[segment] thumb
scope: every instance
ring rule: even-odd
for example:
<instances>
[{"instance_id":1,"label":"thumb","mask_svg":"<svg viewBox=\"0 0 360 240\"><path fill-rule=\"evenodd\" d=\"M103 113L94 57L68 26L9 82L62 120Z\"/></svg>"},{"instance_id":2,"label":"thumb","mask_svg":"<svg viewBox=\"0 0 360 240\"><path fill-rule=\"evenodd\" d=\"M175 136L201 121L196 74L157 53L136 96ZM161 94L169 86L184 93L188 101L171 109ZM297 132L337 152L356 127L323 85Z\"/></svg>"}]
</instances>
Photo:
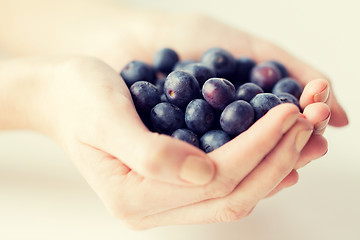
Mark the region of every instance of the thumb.
<instances>
[{"instance_id":1,"label":"thumb","mask_svg":"<svg viewBox=\"0 0 360 240\"><path fill-rule=\"evenodd\" d=\"M185 142L166 135L150 132L143 124L131 103L127 107L111 118L107 118L105 125L102 132L103 136L98 144L103 150L117 158L134 171L145 177L166 182L184 185L203 185L208 183L212 180L215 173L215 165L207 155L199 149Z\"/></svg>"}]
</instances>

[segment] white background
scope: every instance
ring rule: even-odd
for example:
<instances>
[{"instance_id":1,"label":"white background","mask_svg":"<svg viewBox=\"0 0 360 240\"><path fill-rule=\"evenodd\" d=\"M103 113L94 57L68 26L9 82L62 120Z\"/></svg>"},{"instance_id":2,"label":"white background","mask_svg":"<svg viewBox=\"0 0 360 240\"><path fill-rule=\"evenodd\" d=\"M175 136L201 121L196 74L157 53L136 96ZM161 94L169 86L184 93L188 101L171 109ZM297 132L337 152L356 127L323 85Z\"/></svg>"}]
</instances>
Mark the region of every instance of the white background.
<instances>
[{"instance_id":1,"label":"white background","mask_svg":"<svg viewBox=\"0 0 360 240\"><path fill-rule=\"evenodd\" d=\"M252 239L296 240L304 239L351 240L360 239L360 159L359 148L360 98L359 94L360 84L360 27L359 0L313 0L291 1L287 0L209 1L200 0L164 1L153 1L135 0L130 2L145 7L160 8L173 11L193 11L204 12L240 28L274 41L288 50L321 70L332 79L336 94L348 113L351 125L342 129L329 128L325 134L329 142L329 152L325 157L310 164L300 171L300 180L298 184L267 200L260 202L251 215L247 218L235 223L231 223L196 226L165 227L142 232L133 232L124 228L119 221L109 215L98 198L85 182L67 157L55 143L44 137L32 133L18 132L10 132L0 133L0 240L81 239L117 239L126 240L149 239L167 240L200 239L212 240L219 239Z\"/></svg>"}]
</instances>

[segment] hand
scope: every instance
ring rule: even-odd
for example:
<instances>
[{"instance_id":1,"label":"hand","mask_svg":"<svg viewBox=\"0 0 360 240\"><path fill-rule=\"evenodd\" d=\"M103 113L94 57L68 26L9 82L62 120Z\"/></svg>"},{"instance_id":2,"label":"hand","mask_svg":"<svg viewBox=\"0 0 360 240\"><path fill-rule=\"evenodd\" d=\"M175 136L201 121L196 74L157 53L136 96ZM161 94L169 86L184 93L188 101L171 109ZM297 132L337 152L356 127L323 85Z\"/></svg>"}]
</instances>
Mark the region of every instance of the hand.
<instances>
[{"instance_id":1,"label":"hand","mask_svg":"<svg viewBox=\"0 0 360 240\"><path fill-rule=\"evenodd\" d=\"M167 136L149 132L143 125L135 111L128 91L119 74L102 62L92 58L76 57L75 58L55 60L44 59L41 67L34 69L38 79L36 96L38 101L31 117L33 128L51 136L62 145L89 184L100 197L110 212L133 228L140 229L172 224L190 224L237 220L247 215L261 199L286 186L294 184L297 180L297 173L293 170L297 162L310 157L317 157L326 149L319 143L306 144L313 130L313 124L300 114L298 108L291 104L283 104L271 110L248 130L220 148L207 155L193 146L181 141ZM210 167L209 178L201 165L190 163L198 159L216 168L216 172ZM189 167L183 175L189 177L195 184L181 178L184 164Z\"/></svg>"},{"instance_id":2,"label":"hand","mask_svg":"<svg viewBox=\"0 0 360 240\"><path fill-rule=\"evenodd\" d=\"M75 58L64 62L57 63L46 72L44 79L52 79L45 85L47 94L39 115L44 118L37 121L37 128L56 138L69 154L85 178L102 199L111 212L134 228L146 228L170 224L186 224L236 220L247 215L261 199L295 183L298 177L295 169L323 155L327 149L326 140L319 134L313 135L305 146L314 124L319 129L320 122L325 122L323 129L327 124L330 108L322 102L312 103L318 100L315 96L330 85L325 81L319 80L311 83L313 87L306 87L301 101L305 116L308 120L298 117L298 110L292 105L284 104L273 109L247 131L217 150L208 155L187 144L163 135L151 133L142 124L135 111L129 94L118 74L102 62L90 58ZM199 58L200 54L209 47L217 45L225 48L237 55L247 55L259 61L271 58L286 62L274 55L268 56L255 53L256 47L265 46L281 55L282 50L239 31L225 26L210 19L193 17L189 21L181 22L179 26L174 25L177 19L172 18L165 24L160 24L157 18L151 15L146 15L149 25L147 29L152 32L151 27L156 24L158 31L168 30L171 37L165 38L150 38L137 28L134 34L128 34L126 38L110 39L115 44L106 44L109 51L93 50L101 58L118 70L128 61L135 59L149 60L157 48L169 46L179 51L183 58ZM212 31L203 34L208 43L198 42L196 34L201 27L209 24L213 26ZM337 111L339 121L337 125L346 124L346 115ZM287 65L291 74L296 77L296 71ZM308 80L299 79L304 85ZM130 41L137 38L138 42ZM99 46L106 46L98 42ZM229 36L224 40L223 36Z\"/></svg>"}]
</instances>

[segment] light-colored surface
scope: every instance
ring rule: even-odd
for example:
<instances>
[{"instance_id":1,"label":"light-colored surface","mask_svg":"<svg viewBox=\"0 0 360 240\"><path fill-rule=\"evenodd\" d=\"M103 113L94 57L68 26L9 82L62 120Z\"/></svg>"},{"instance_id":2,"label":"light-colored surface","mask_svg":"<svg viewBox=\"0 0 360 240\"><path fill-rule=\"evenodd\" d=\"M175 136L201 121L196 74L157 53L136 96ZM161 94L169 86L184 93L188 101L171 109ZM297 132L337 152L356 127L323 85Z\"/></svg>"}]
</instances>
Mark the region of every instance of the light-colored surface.
<instances>
[{"instance_id":1,"label":"light-colored surface","mask_svg":"<svg viewBox=\"0 0 360 240\"><path fill-rule=\"evenodd\" d=\"M148 1L136 0L132 3L174 10L193 10L208 13L233 25L272 40L283 46L296 55L312 64L326 73L333 81L336 93L348 112L351 123L349 127L342 129L329 128L326 134L329 141L329 153L322 159L312 163L300 171L300 181L296 186L260 203L250 217L235 223L180 227L166 227L143 232L133 232L122 227L121 223L108 214L100 201L78 173L70 161L56 144L44 137L32 133L16 132L0 133L0 240L82 239L92 240L97 239L111 240L116 239L126 240L149 239L165 240L202 239L211 240L224 239L228 240L243 239L259 240L267 239L286 240L319 239L336 240L340 239L353 240L360 239L359 219L360 211L360 161L359 146L360 102L359 92L360 87L359 58L360 54L359 1L355 0L330 1L322 0L306 0L298 1L280 0L268 1L264 0L244 1L227 0L217 1L192 0L172 1Z\"/></svg>"}]
</instances>

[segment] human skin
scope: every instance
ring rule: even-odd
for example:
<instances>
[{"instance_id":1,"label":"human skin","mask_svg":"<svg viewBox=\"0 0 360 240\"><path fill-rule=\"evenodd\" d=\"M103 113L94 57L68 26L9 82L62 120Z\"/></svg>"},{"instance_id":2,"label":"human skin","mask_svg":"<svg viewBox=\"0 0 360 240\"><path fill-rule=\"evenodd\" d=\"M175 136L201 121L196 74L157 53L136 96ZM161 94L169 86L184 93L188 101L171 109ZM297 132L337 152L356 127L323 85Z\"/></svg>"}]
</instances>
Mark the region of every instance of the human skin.
<instances>
[{"instance_id":1,"label":"human skin","mask_svg":"<svg viewBox=\"0 0 360 240\"><path fill-rule=\"evenodd\" d=\"M189 15L178 15L172 16L162 13L131 11L112 3L96 1L87 2L85 9L80 10L81 4L73 6L66 1L52 8L53 1L36 1L44 5L30 4L19 9L15 8L16 0L5 4L3 17L7 25L0 27L1 34L9 37L0 39L0 47L12 56L45 55L89 55L94 57L35 57L6 60L0 63L0 108L4 114L0 115L0 129L27 129L39 131L55 139L63 147L86 180L103 201L111 213L133 228L144 229L163 225L204 223L237 220L247 215L261 199L296 183L298 175L295 170L327 153L327 143L322 134L328 123L335 126L343 126L347 124L346 114L336 100L328 79L322 74L273 44L225 25L205 16ZM177 50L183 59L198 59L205 50L213 46L225 47L236 56L248 56L259 62L270 59L276 59L285 64L289 71L305 88L300 100L303 115L292 104L283 104L273 109L247 131L214 152L207 154L190 145L167 136L149 132L138 117L127 89L118 72L131 59L140 59L150 62L155 50L168 45ZM31 41L25 41L9 29L25 30L20 20L27 16L29 20L27 27ZM34 20L28 16L41 16L34 13L39 10L38 6L42 6L47 21ZM66 21L59 20L59 13L68 17ZM83 19L78 25L69 23L77 19ZM202 40L198 41L198 31L202 32ZM9 17L10 12L19 18ZM209 24L212 28L205 28Z\"/></svg>"}]
</instances>

